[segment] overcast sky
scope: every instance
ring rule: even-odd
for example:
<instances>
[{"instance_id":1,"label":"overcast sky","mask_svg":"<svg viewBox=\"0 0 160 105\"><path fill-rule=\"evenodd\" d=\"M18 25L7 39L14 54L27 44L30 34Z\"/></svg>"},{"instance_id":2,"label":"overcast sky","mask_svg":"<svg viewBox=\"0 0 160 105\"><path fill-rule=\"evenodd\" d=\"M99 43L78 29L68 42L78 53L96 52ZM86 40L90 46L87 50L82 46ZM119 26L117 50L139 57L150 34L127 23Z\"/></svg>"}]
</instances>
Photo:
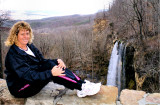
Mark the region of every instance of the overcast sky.
<instances>
[{"instance_id":1,"label":"overcast sky","mask_svg":"<svg viewBox=\"0 0 160 105\"><path fill-rule=\"evenodd\" d=\"M92 14L98 12L99 10L108 9L110 3L111 5L113 0L0 0L0 10L4 10L11 11L11 15L12 19L23 19L21 20L30 19L38 19L48 17L57 16L61 16L77 14L81 14L83 15L88 14Z\"/></svg>"}]
</instances>

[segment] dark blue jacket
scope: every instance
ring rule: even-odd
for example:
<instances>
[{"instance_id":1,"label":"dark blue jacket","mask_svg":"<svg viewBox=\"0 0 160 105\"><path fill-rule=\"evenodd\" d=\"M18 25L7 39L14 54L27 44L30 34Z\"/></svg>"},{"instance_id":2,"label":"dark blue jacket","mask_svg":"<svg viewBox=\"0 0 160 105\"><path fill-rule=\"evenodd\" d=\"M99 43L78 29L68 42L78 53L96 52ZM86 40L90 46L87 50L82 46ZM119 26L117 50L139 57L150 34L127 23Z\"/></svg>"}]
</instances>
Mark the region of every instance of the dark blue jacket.
<instances>
[{"instance_id":1,"label":"dark blue jacket","mask_svg":"<svg viewBox=\"0 0 160 105\"><path fill-rule=\"evenodd\" d=\"M13 94L20 89L26 84L30 84L31 85L35 83L36 82L46 81L50 81L52 77L51 70L54 67L52 66L58 65L58 63L56 59L55 60L45 59L44 58L38 49L32 44L28 45L28 46L32 51L35 55L37 57L34 57L30 55L28 55L25 51L21 50L20 50L15 44L11 46L6 56L5 62L5 66L6 68L5 72L7 76L6 79L9 90L11 93L12 94Z\"/></svg>"}]
</instances>

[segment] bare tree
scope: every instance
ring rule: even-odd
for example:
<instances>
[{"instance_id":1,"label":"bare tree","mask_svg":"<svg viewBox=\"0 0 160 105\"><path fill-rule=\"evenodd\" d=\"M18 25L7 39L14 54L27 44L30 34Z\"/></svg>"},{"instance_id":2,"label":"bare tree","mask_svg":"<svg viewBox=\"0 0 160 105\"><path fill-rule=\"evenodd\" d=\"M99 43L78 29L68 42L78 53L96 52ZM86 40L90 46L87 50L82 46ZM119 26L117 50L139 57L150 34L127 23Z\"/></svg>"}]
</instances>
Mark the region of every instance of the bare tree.
<instances>
[{"instance_id":1,"label":"bare tree","mask_svg":"<svg viewBox=\"0 0 160 105\"><path fill-rule=\"evenodd\" d=\"M1 48L2 50L2 43L1 45L2 41L1 43L1 38L2 34L1 36L2 32L2 30L3 32L5 28L2 28L2 24L3 25L5 21L9 20L9 12L7 12L0 10L0 78L3 78L3 74L2 63L2 53Z\"/></svg>"},{"instance_id":2,"label":"bare tree","mask_svg":"<svg viewBox=\"0 0 160 105\"><path fill-rule=\"evenodd\" d=\"M157 76L159 71L158 62L159 56L158 41L157 39L159 35L158 32L158 22L159 12L158 10L159 0L115 0L112 7L110 8L109 13L109 20L113 23L115 28L114 29L117 34L118 39L131 43L135 47L136 51L134 58L134 63L135 71L137 71L141 77L138 78L140 78L144 76L145 75L147 79L145 80L150 82L151 84L152 78L154 83L157 84ZM156 86L158 87L156 84L155 87L152 87L152 90L155 91L157 90ZM151 78L150 80L147 78ZM148 89L151 88L150 86Z\"/></svg>"}]
</instances>

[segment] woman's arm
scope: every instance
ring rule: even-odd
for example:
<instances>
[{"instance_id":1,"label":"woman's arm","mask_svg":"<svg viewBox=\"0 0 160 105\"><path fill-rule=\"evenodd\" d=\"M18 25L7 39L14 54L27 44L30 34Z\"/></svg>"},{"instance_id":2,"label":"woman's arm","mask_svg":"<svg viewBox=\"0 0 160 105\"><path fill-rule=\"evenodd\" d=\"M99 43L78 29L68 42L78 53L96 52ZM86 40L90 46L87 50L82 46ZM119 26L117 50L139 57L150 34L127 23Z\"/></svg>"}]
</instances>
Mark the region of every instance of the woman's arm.
<instances>
[{"instance_id":1,"label":"woman's arm","mask_svg":"<svg viewBox=\"0 0 160 105\"><path fill-rule=\"evenodd\" d=\"M44 63L51 64L52 68L53 67L57 65L59 66L57 67L64 68L65 70L66 66L65 63L60 59L55 59L53 60L49 59L45 59L39 50L32 44L32 46L31 44L32 48L36 53L36 54L42 62L42 63L46 62Z\"/></svg>"},{"instance_id":2,"label":"woman's arm","mask_svg":"<svg viewBox=\"0 0 160 105\"><path fill-rule=\"evenodd\" d=\"M52 75L52 74L51 70L46 70L42 72L38 72L36 69L38 68L35 68L35 70L32 69L31 71L30 65L23 59L19 57L21 56L13 56L13 54L8 54L6 57L6 69L10 71L12 74L13 72L13 75L17 76L21 79L23 79L32 83L32 82L42 80L47 80L51 79Z\"/></svg>"},{"instance_id":3,"label":"woman's arm","mask_svg":"<svg viewBox=\"0 0 160 105\"><path fill-rule=\"evenodd\" d=\"M36 56L36 58L37 56L39 60L40 58L41 63L45 63L49 64L53 67L57 65L58 65L58 63L57 59L52 59L54 60L49 59L45 59L40 51L32 44L28 45L34 53Z\"/></svg>"}]
</instances>

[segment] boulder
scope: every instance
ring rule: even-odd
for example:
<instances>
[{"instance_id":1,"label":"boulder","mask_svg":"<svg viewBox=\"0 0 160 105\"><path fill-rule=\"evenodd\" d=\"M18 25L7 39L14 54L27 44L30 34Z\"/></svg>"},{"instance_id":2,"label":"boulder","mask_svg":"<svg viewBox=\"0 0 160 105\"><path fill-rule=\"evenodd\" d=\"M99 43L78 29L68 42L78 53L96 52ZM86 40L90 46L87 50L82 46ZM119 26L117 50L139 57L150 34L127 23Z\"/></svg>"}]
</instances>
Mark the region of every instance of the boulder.
<instances>
[{"instance_id":1,"label":"boulder","mask_svg":"<svg viewBox=\"0 0 160 105\"><path fill-rule=\"evenodd\" d=\"M118 93L118 89L116 87L110 86L101 86L101 89L99 93L93 96L89 96L82 98L77 97L76 95L76 91L72 91L71 93L71 90L67 91L66 95L65 95L56 103L59 105L64 105L65 102L65 105L114 105L116 104L116 100Z\"/></svg>"},{"instance_id":2,"label":"boulder","mask_svg":"<svg viewBox=\"0 0 160 105\"><path fill-rule=\"evenodd\" d=\"M12 104L17 105L21 105L25 104L25 99L23 98L15 98L15 97L11 95L9 91L5 80L1 79L0 80L0 105L11 105Z\"/></svg>"},{"instance_id":3,"label":"boulder","mask_svg":"<svg viewBox=\"0 0 160 105\"><path fill-rule=\"evenodd\" d=\"M160 104L160 93L152 93L154 94L149 94L146 98L146 102L151 103L155 103Z\"/></svg>"},{"instance_id":4,"label":"boulder","mask_svg":"<svg viewBox=\"0 0 160 105\"><path fill-rule=\"evenodd\" d=\"M113 86L106 86L102 85L100 90L99 93L93 96L88 96L83 98L79 98L76 94L76 90L72 90L68 89L61 85L56 84L52 82L51 82L47 85L36 95L25 99L26 98L16 98L10 94L7 87L6 82L4 79L0 79L0 105L156 105L160 105L160 93L150 93L150 94L143 91L132 90L126 89L122 90L120 96L120 102L118 101L117 100L118 92L118 88Z\"/></svg>"},{"instance_id":5,"label":"boulder","mask_svg":"<svg viewBox=\"0 0 160 105\"><path fill-rule=\"evenodd\" d=\"M2 104L7 105L13 104L16 105L40 105L38 104L45 105L116 105L116 101L118 93L118 91L117 87L110 86L106 86L102 85L100 90L99 93L93 96L88 96L83 98L79 98L76 93L76 90L72 90L68 89L61 85L56 84L52 82L51 82L42 89L37 95L27 98L28 99L22 98L16 98L10 94L7 87L6 82L5 80L0 79L0 105Z\"/></svg>"},{"instance_id":6,"label":"boulder","mask_svg":"<svg viewBox=\"0 0 160 105\"><path fill-rule=\"evenodd\" d=\"M147 92L134 90L125 89L121 91L120 97L120 101L122 105L139 105L138 101L141 100L146 93Z\"/></svg>"},{"instance_id":7,"label":"boulder","mask_svg":"<svg viewBox=\"0 0 160 105\"><path fill-rule=\"evenodd\" d=\"M118 94L118 90L117 87L110 86L106 86L102 85L99 93L93 96L89 96L82 98L77 97L76 90L71 90L66 88L61 85L55 84L52 82L51 82L44 88L43 88L41 92L34 96L29 98L28 97L25 105L34 105L38 104L47 105L51 104L58 105L115 105L116 103L116 99Z\"/></svg>"}]
</instances>

